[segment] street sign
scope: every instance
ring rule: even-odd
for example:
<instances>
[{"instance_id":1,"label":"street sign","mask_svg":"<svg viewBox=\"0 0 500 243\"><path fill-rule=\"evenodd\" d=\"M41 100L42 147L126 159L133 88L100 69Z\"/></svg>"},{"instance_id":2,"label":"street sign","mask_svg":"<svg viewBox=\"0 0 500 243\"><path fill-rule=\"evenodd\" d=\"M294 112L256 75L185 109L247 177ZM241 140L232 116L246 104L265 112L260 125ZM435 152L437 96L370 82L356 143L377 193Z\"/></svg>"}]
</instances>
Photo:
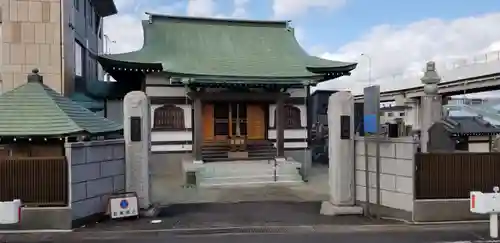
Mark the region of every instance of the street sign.
<instances>
[{"instance_id":1,"label":"street sign","mask_svg":"<svg viewBox=\"0 0 500 243\"><path fill-rule=\"evenodd\" d=\"M378 134L380 125L379 123L380 103L380 86L372 86L364 88L364 131L366 135L366 133L373 134Z\"/></svg>"},{"instance_id":2,"label":"street sign","mask_svg":"<svg viewBox=\"0 0 500 243\"><path fill-rule=\"evenodd\" d=\"M136 196L124 195L123 197L117 196L113 198L110 198L109 202L110 206L110 215L112 219L135 217L139 216L138 200Z\"/></svg>"}]
</instances>

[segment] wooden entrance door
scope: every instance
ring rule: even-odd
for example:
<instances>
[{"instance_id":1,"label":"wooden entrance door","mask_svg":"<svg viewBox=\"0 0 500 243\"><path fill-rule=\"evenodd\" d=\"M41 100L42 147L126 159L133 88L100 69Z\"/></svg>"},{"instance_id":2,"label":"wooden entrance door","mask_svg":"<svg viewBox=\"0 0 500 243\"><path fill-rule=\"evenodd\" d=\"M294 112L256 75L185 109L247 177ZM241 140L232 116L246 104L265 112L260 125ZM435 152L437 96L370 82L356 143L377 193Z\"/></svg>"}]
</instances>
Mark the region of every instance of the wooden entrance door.
<instances>
[{"instance_id":1,"label":"wooden entrance door","mask_svg":"<svg viewBox=\"0 0 500 243\"><path fill-rule=\"evenodd\" d=\"M230 124L231 125L229 121L230 115L229 113L230 111L228 103L214 103L214 123L213 127L215 138L215 140L227 140L229 135L230 128Z\"/></svg>"},{"instance_id":2,"label":"wooden entrance door","mask_svg":"<svg viewBox=\"0 0 500 243\"><path fill-rule=\"evenodd\" d=\"M230 132L229 137L233 138L234 137L245 137L247 134L247 107L246 103L238 102L240 103L230 103L230 115L231 119L230 128L231 134Z\"/></svg>"},{"instance_id":3,"label":"wooden entrance door","mask_svg":"<svg viewBox=\"0 0 500 243\"><path fill-rule=\"evenodd\" d=\"M213 113L214 121L213 128L215 140L225 140L237 136L247 136L247 103L214 103Z\"/></svg>"},{"instance_id":4,"label":"wooden entrance door","mask_svg":"<svg viewBox=\"0 0 500 243\"><path fill-rule=\"evenodd\" d=\"M203 132L204 140L207 141L213 141L214 139L214 108L213 104L203 104L203 121L193 121L196 122L203 122Z\"/></svg>"},{"instance_id":5,"label":"wooden entrance door","mask_svg":"<svg viewBox=\"0 0 500 243\"><path fill-rule=\"evenodd\" d=\"M265 133L266 129L265 122L265 115L264 108L262 105L258 104L248 104L247 108L248 118L247 123L248 139L258 140L265 139Z\"/></svg>"}]
</instances>

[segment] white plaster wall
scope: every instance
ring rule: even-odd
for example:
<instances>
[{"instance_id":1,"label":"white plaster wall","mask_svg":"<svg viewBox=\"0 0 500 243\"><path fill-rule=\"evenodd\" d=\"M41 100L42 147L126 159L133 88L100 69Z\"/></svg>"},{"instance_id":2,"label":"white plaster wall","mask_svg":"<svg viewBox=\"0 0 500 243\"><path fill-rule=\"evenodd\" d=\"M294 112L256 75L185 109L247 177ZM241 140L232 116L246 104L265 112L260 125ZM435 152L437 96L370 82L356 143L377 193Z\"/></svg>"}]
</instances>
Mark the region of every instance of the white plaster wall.
<instances>
[{"instance_id":1,"label":"white plaster wall","mask_svg":"<svg viewBox=\"0 0 500 243\"><path fill-rule=\"evenodd\" d=\"M293 89L288 89L288 91L287 91L290 95L290 97L305 97L307 96L306 89L304 88L297 88Z\"/></svg>"},{"instance_id":2,"label":"white plaster wall","mask_svg":"<svg viewBox=\"0 0 500 243\"><path fill-rule=\"evenodd\" d=\"M182 151L186 151L186 153L191 152L192 150L192 145L190 144L170 144L168 145L152 145L151 147L151 151L154 152L162 152L177 151L175 152Z\"/></svg>"},{"instance_id":3,"label":"white plaster wall","mask_svg":"<svg viewBox=\"0 0 500 243\"><path fill-rule=\"evenodd\" d=\"M151 137L151 141L154 142L158 142L177 141L192 141L192 131L153 131Z\"/></svg>"},{"instance_id":4,"label":"white plaster wall","mask_svg":"<svg viewBox=\"0 0 500 243\"><path fill-rule=\"evenodd\" d=\"M184 112L184 120L185 128L189 128L188 129L192 128L192 107L189 103L188 105L174 105L181 108L182 108ZM151 105L151 117L154 118L154 110L162 106L163 105ZM150 126L154 127L154 119L152 119L152 125Z\"/></svg>"},{"instance_id":5,"label":"white plaster wall","mask_svg":"<svg viewBox=\"0 0 500 243\"><path fill-rule=\"evenodd\" d=\"M293 149L300 149L302 148L307 149L307 142L285 142L284 145L285 150L286 148ZM276 143L273 143L275 147L276 147Z\"/></svg>"},{"instance_id":6,"label":"white plaster wall","mask_svg":"<svg viewBox=\"0 0 500 243\"><path fill-rule=\"evenodd\" d=\"M306 129L286 129L284 132L284 138L287 139L306 139L307 137L307 133ZM268 138L271 139L276 139L276 129L269 129L268 132Z\"/></svg>"},{"instance_id":7,"label":"white plaster wall","mask_svg":"<svg viewBox=\"0 0 500 243\"><path fill-rule=\"evenodd\" d=\"M171 84L169 79L167 75L163 73L148 73L146 77L146 86L149 85L167 85Z\"/></svg>"},{"instance_id":8,"label":"white plaster wall","mask_svg":"<svg viewBox=\"0 0 500 243\"><path fill-rule=\"evenodd\" d=\"M301 125L302 127L306 127L307 125L307 107L304 105L293 105L296 107L300 109L301 115ZM269 127L274 127L275 117L276 104L270 104L269 107Z\"/></svg>"},{"instance_id":9,"label":"white plaster wall","mask_svg":"<svg viewBox=\"0 0 500 243\"><path fill-rule=\"evenodd\" d=\"M469 143L468 146L468 151L471 152L489 152L490 147L489 143L485 142L486 143Z\"/></svg>"},{"instance_id":10,"label":"white plaster wall","mask_svg":"<svg viewBox=\"0 0 500 243\"><path fill-rule=\"evenodd\" d=\"M388 207L411 212L413 211L414 190L414 155L418 144L410 137L401 138L385 139L380 145L380 200L382 205ZM366 174L364 143L364 138L357 137L355 143L356 153L355 160L356 200L366 202L366 182L365 178ZM368 145L369 165L368 164L370 191L370 203L376 203L376 169L375 144L369 141Z\"/></svg>"},{"instance_id":11,"label":"white plaster wall","mask_svg":"<svg viewBox=\"0 0 500 243\"><path fill-rule=\"evenodd\" d=\"M146 89L146 94L150 97L181 97L186 98L188 102L190 100L187 96L187 90L183 87L179 87L173 86L175 87L165 86L147 86Z\"/></svg>"}]
</instances>

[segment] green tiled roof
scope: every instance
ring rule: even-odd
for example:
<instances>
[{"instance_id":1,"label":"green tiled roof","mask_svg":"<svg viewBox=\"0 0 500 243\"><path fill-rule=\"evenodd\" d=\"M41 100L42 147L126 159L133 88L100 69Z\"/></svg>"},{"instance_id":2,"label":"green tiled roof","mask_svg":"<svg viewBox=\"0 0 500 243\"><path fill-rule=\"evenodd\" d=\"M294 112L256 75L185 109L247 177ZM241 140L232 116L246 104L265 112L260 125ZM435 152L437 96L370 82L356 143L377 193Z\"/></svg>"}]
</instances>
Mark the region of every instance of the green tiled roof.
<instances>
[{"instance_id":1,"label":"green tiled roof","mask_svg":"<svg viewBox=\"0 0 500 243\"><path fill-rule=\"evenodd\" d=\"M102 110L104 107L104 103L102 100L98 100L91 97L81 92L74 92L70 97L70 99L83 107L92 111L93 110Z\"/></svg>"},{"instance_id":2,"label":"green tiled roof","mask_svg":"<svg viewBox=\"0 0 500 243\"><path fill-rule=\"evenodd\" d=\"M66 135L80 133L98 134L118 131L122 129L121 125L100 116L86 109L72 100L61 95L47 86L36 80L41 77L36 74L32 74L27 84L21 86L0 96L0 136L49 136Z\"/></svg>"},{"instance_id":3,"label":"green tiled roof","mask_svg":"<svg viewBox=\"0 0 500 243\"><path fill-rule=\"evenodd\" d=\"M197 80L213 81L217 79L238 82L244 80L257 82L264 80L277 83L283 82L288 83L291 79L295 82L310 79L320 80L327 73L335 73L339 76L347 74L356 67L356 63L332 61L309 55L304 51L295 38L293 29L289 27L289 23L284 21L258 21L181 17L150 14L150 20L143 21L144 39L144 45L142 49L134 52L99 56L99 61L107 70L140 69L155 69L166 72L174 76L181 76L191 77Z\"/></svg>"}]
</instances>

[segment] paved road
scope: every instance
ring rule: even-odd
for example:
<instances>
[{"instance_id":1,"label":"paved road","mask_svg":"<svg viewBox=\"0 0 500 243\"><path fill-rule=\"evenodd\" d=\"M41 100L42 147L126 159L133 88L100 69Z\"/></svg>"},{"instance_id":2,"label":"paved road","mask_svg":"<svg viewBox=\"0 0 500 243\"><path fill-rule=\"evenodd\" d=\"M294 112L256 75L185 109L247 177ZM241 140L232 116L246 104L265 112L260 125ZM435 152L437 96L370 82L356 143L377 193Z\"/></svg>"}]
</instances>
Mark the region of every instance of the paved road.
<instances>
[{"instance_id":1,"label":"paved road","mask_svg":"<svg viewBox=\"0 0 500 243\"><path fill-rule=\"evenodd\" d=\"M99 230L121 230L125 231L130 229L139 230L148 230L182 228L202 228L225 227L271 226L326 225L363 225L386 224L401 224L401 222L389 220L383 220L371 219L360 216L345 216L333 217L320 215L321 202L245 202L241 203L229 203L192 204L174 205L161 209L158 218L163 221L158 224L151 224L149 218L142 218L138 220L121 220L100 222L99 224L90 224L83 228L78 229L79 231L86 230L94 231Z\"/></svg>"},{"instance_id":2,"label":"paved road","mask_svg":"<svg viewBox=\"0 0 500 243\"><path fill-rule=\"evenodd\" d=\"M9 242L82 242L159 243L165 242L172 243L270 243L357 243L365 242L378 243L395 242L422 243L445 242L480 242L488 239L488 224L429 225L425 226L409 225L393 221L370 219L357 216L348 216L330 217L318 215L320 203L292 203L270 202L265 203L211 204L179 205L164 209L156 219L161 219L162 223L154 224L147 218L131 221L130 220L101 222L78 229L74 232L53 234L49 233L5 235L0 235L0 243Z\"/></svg>"},{"instance_id":3,"label":"paved road","mask_svg":"<svg viewBox=\"0 0 500 243\"><path fill-rule=\"evenodd\" d=\"M352 232L348 233L328 232L293 232L271 233L231 234L225 234L221 233L217 234L195 234L191 233L187 234L173 234L169 232L128 233L104 234L91 234L59 238L60 237L52 237L25 239L17 238L4 238L4 242L71 242L120 243L217 243L253 243L257 242L262 243L305 243L309 242L320 243L361 243L365 242L376 243L398 243L402 242L409 243L427 243L458 242L462 243L467 242L493 242L483 238L483 232L459 231L451 230L453 231L416 231L394 232Z\"/></svg>"}]
</instances>

